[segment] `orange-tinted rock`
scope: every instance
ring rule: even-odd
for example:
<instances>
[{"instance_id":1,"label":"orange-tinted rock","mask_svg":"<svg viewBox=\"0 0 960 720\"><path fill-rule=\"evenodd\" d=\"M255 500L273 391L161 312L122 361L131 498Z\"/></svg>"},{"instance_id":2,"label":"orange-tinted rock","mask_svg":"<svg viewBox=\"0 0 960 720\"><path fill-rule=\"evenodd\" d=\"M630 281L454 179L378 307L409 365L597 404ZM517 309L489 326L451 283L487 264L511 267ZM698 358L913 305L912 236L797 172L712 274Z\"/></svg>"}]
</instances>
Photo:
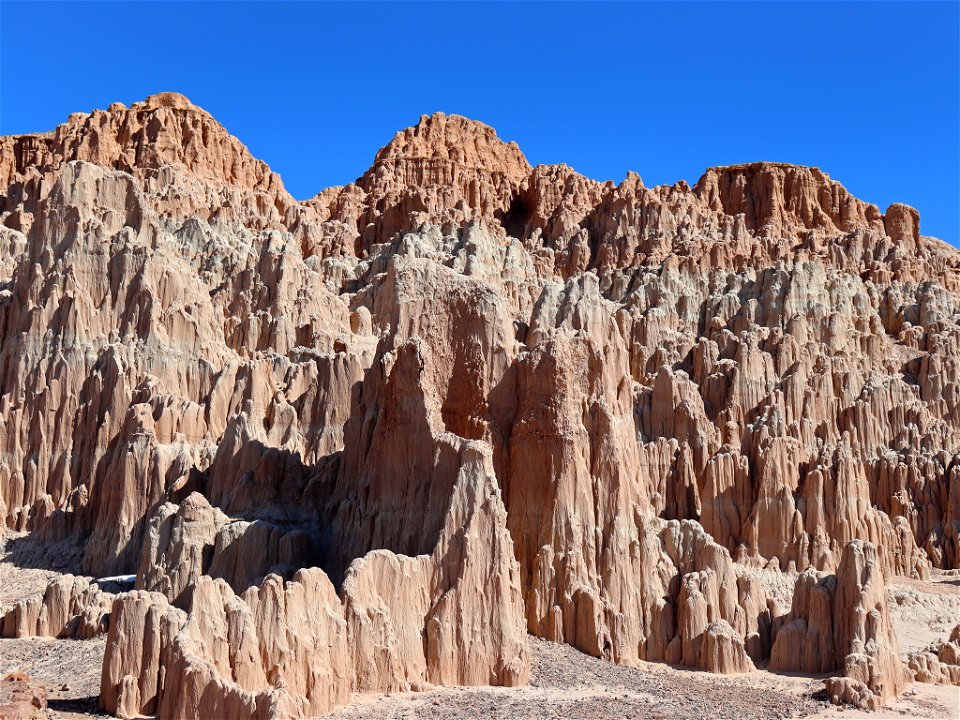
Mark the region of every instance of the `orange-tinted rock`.
<instances>
[{"instance_id":1,"label":"orange-tinted rock","mask_svg":"<svg viewBox=\"0 0 960 720\"><path fill-rule=\"evenodd\" d=\"M900 245L901 251L905 256L914 253L919 249L921 240L919 231L920 217L916 209L901 203L893 203L887 210L883 218L885 231L892 239Z\"/></svg>"},{"instance_id":2,"label":"orange-tinted rock","mask_svg":"<svg viewBox=\"0 0 960 720\"><path fill-rule=\"evenodd\" d=\"M0 636L11 638L36 637L66 637L78 639L89 638L107 631L108 617L114 595L108 592L101 591L97 584L91 583L88 579L67 574L58 577L50 582L43 593L20 600L0 615Z\"/></svg>"},{"instance_id":3,"label":"orange-tinted rock","mask_svg":"<svg viewBox=\"0 0 960 720\"><path fill-rule=\"evenodd\" d=\"M818 582L815 574L807 571L798 578L791 611L772 646L771 669L817 673L841 671L843 675L827 679L826 686L832 701L838 704L851 704L874 711L900 695L909 679L900 659L899 645L889 613L883 578L876 549L872 544L854 541L845 546L842 559L835 576L828 576Z\"/></svg>"},{"instance_id":4,"label":"orange-tinted rock","mask_svg":"<svg viewBox=\"0 0 960 720\"><path fill-rule=\"evenodd\" d=\"M515 143L506 143L498 139L494 130L487 125L458 116L438 113L431 116L423 116L415 127L399 132L377 155L371 168L356 183L367 195L368 208L358 221L367 243L390 238L398 231L416 229L423 222L452 222L459 225L475 218L492 219L507 212L521 183L530 173L531 167Z\"/></svg>"},{"instance_id":5,"label":"orange-tinted rock","mask_svg":"<svg viewBox=\"0 0 960 720\"><path fill-rule=\"evenodd\" d=\"M0 138L0 517L5 526L85 542L84 572L98 576L136 572L140 589L115 601L104 669L103 706L125 716L278 716L323 713L359 690L393 690L433 683L523 683L528 673L525 630L617 662L668 661L724 672L747 672L752 664L796 662L806 672L844 671L834 694L866 704L886 702L898 691L889 652L855 648L891 645L875 587L881 574L919 576L960 562L960 252L921 234L917 211L895 203L883 214L817 169L765 162L707 170L698 183L648 188L631 172L620 184L593 181L562 165L531 167L518 148L481 123L438 113L397 134L358 181L297 203L271 171L204 111L166 92L136 104L76 115L49 134ZM763 580L766 567L800 572L791 617L784 624ZM38 632L42 605L34 603L23 631ZM862 606L874 626L833 612ZM328 613L304 620L305 602ZM787 660L788 637L801 651Z\"/></svg>"},{"instance_id":6,"label":"orange-tinted rock","mask_svg":"<svg viewBox=\"0 0 960 720\"><path fill-rule=\"evenodd\" d=\"M912 674L914 681L927 683L960 685L960 626L955 626L947 640L932 644L923 651L911 653L908 658L908 668Z\"/></svg>"},{"instance_id":7,"label":"orange-tinted rock","mask_svg":"<svg viewBox=\"0 0 960 720\"><path fill-rule=\"evenodd\" d=\"M22 673L12 673L0 679L0 720L44 720L48 717L47 710L47 689L43 684Z\"/></svg>"},{"instance_id":8,"label":"orange-tinted rock","mask_svg":"<svg viewBox=\"0 0 960 720\"><path fill-rule=\"evenodd\" d=\"M709 169L699 180L695 190L711 208L729 216L744 215L747 228L774 237L788 237L794 233L814 229L830 232L847 232L863 227L876 229L882 218L877 208L855 198L838 183L816 168L809 168L780 163L761 162Z\"/></svg>"}]
</instances>

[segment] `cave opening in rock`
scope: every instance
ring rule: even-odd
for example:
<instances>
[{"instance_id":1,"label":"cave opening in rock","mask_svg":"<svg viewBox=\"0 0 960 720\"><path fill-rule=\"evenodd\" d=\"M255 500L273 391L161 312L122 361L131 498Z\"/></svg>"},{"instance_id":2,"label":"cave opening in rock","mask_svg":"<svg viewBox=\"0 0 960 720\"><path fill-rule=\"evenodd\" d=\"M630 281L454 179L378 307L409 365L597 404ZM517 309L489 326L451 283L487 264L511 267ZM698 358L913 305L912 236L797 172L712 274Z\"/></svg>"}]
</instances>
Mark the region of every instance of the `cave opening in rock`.
<instances>
[{"instance_id":1,"label":"cave opening in rock","mask_svg":"<svg viewBox=\"0 0 960 720\"><path fill-rule=\"evenodd\" d=\"M516 195L512 200L510 205L506 212L502 212L497 216L508 235L517 238L522 238L526 229L527 223L531 212L524 198L520 195Z\"/></svg>"}]
</instances>

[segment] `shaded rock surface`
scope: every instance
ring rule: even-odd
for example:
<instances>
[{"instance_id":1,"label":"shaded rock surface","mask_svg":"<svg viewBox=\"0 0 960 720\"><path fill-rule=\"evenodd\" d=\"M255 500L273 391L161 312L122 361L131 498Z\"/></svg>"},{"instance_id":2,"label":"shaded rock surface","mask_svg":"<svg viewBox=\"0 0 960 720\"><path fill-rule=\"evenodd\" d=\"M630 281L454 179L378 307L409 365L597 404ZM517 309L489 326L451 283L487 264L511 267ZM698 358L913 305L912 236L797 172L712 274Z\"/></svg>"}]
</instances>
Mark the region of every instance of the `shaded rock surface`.
<instances>
[{"instance_id":1,"label":"shaded rock surface","mask_svg":"<svg viewBox=\"0 0 960 720\"><path fill-rule=\"evenodd\" d=\"M297 202L269 169L205 112L180 95L165 93L131 105L75 114L51 133L0 139L0 520L50 542L70 539L83 545L83 572L98 577L136 573L137 591L113 600L100 703L123 716L308 716L347 702L354 691L404 689L425 683L520 684L529 676L526 631L621 664L653 660L737 673L783 658L776 644L792 633L804 648L797 661L806 672L842 671L866 687L840 691L885 702L902 688L888 660L889 634L875 590L884 574L917 577L960 564L960 252L921 234L918 212L897 203L882 213L815 168L763 163L709 169L697 183L647 188L633 172L620 184L591 181L564 165L531 167L518 148L481 123L438 113L397 134L358 181ZM800 573L791 621L763 578L772 569ZM304 617L305 602L325 609L321 618ZM840 640L817 628L828 614ZM862 606L865 626L847 616Z\"/></svg>"}]
</instances>

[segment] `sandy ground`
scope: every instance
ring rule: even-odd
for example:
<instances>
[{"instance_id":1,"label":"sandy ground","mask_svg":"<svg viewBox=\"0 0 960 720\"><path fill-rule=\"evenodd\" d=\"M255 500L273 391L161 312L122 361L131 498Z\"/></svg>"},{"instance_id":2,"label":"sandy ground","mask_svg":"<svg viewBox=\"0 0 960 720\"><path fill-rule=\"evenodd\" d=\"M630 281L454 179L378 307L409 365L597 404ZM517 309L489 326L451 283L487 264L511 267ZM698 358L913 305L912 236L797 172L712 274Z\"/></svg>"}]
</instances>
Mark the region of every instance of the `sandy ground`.
<instances>
[{"instance_id":1,"label":"sandy ground","mask_svg":"<svg viewBox=\"0 0 960 720\"><path fill-rule=\"evenodd\" d=\"M897 703L880 713L867 713L830 705L823 696L823 678L757 671L748 675L725 676L649 663L629 668L598 660L568 647L531 637L532 675L530 685L518 688L434 688L422 692L356 696L353 704L328 716L337 720L402 719L464 720L486 718L572 719L645 718L872 718L931 718L960 719L960 687L913 684ZM14 671L25 672L48 687L50 717L67 720L101 716L96 713L104 637L85 641L41 639L0 639L0 677ZM938 574L931 583L899 578L888 586L888 599L904 655L946 637L954 625L960 623L960 577ZM0 607L40 591L59 572L75 570L77 555L72 547L59 547L53 570L43 568L53 559L34 548L27 537L0 538Z\"/></svg>"},{"instance_id":2,"label":"sandy ground","mask_svg":"<svg viewBox=\"0 0 960 720\"><path fill-rule=\"evenodd\" d=\"M520 688L438 688L420 693L358 696L353 704L329 716L338 720L364 720L375 718L455 720L488 718L567 719L633 718L642 719L701 718L861 718L940 718L952 720L960 717L960 688L914 684L897 703L881 712L868 713L829 704L822 693L824 678L758 671L749 675L723 676L649 663L633 668L620 667L585 655L565 646L530 637L534 674L529 686Z\"/></svg>"},{"instance_id":3,"label":"sandy ground","mask_svg":"<svg viewBox=\"0 0 960 720\"><path fill-rule=\"evenodd\" d=\"M897 632L902 654L922 650L932 642L942 640L948 637L953 627L960 623L960 577L936 572L930 583L897 577L887 588L888 604Z\"/></svg>"},{"instance_id":4,"label":"sandy ground","mask_svg":"<svg viewBox=\"0 0 960 720\"><path fill-rule=\"evenodd\" d=\"M21 599L43 592L49 581L59 575L70 573L79 574L80 560L82 549L73 543L65 542L44 546L38 543L27 534L0 530L0 607L10 605Z\"/></svg>"},{"instance_id":5,"label":"sandy ground","mask_svg":"<svg viewBox=\"0 0 960 720\"><path fill-rule=\"evenodd\" d=\"M48 713L51 718L69 720L76 718L107 717L96 712L100 686L101 666L105 642L105 635L95 639L79 641L32 638L28 639L0 639L0 678L11 672L24 672L46 685L48 693Z\"/></svg>"},{"instance_id":6,"label":"sandy ground","mask_svg":"<svg viewBox=\"0 0 960 720\"><path fill-rule=\"evenodd\" d=\"M570 647L530 637L533 662L532 677L529 686L517 688L437 688L426 692L356 697L355 703L330 716L339 720L375 718L424 718L450 720L461 718L761 718L803 717L813 715L823 704L796 692L776 692L781 679L768 673L750 683L743 682L745 676L727 677L645 663L638 667L622 667L583 654ZM782 684L797 685L811 694L822 686L821 682L807 678L791 679Z\"/></svg>"}]
</instances>

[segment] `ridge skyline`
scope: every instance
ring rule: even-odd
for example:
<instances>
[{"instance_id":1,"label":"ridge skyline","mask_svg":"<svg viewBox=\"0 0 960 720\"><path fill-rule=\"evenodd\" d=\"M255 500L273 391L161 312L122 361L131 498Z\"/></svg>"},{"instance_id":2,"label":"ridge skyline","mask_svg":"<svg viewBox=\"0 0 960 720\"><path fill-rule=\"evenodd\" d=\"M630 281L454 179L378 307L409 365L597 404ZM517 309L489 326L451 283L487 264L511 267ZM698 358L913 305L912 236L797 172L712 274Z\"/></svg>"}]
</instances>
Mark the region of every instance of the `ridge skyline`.
<instances>
[{"instance_id":1,"label":"ridge skyline","mask_svg":"<svg viewBox=\"0 0 960 720\"><path fill-rule=\"evenodd\" d=\"M539 168L564 168L570 170L573 174L601 187L616 189L635 178L643 188L654 190L671 188L694 192L712 171L744 170L758 168L793 168L812 171L821 174L825 183L835 184L858 200L875 208L881 213L885 212L878 204L861 198L847 189L844 183L819 166L776 160L763 159L719 165L706 166L694 183L682 178L672 183L645 184L642 173L629 167L622 180L601 180L579 172L571 165L563 161L552 163L531 163L518 142L500 137L496 128L482 120L455 113L440 111L421 114L416 123L397 130L391 138L375 152L369 166L355 179L340 185L329 185L306 197L295 196L287 186L283 173L276 170L270 162L254 153L244 139L235 134L211 112L182 93L172 89L150 94L127 105L118 101L112 103L106 108L94 108L89 111L72 111L63 122L50 129L24 133L0 134L0 138L34 137L45 138L53 137L57 130L79 116L87 117L98 112L119 112L141 106L153 109L163 106L196 111L205 115L231 138L235 139L253 160L264 165L270 173L278 178L284 190L299 204L307 204L320 198L326 193L352 186L361 186L365 178L370 175L381 161L381 156L405 133L412 132L416 135L423 124L438 118L450 118L464 121L467 126L489 133L498 143L515 150L526 164L528 173ZM935 235L924 233L922 225L923 214L919 213L921 221L921 236L938 240L956 249L956 244ZM904 205L916 210L914 206L895 200L890 205ZM418 156L406 156L410 159Z\"/></svg>"},{"instance_id":2,"label":"ridge skyline","mask_svg":"<svg viewBox=\"0 0 960 720\"><path fill-rule=\"evenodd\" d=\"M640 168L649 185L694 182L703 168L768 158L827 169L856 195L882 206L900 200L921 210L926 232L956 244L960 239L960 143L958 8L956 4L814 4L698 3L684 8L667 3L607 4L598 9L572 4L378 5L370 18L369 6L241 3L103 4L100 12L85 4L4 2L2 11L4 73L0 98L0 132L7 134L51 128L72 110L138 100L156 89L175 88L205 107L280 173L295 197L308 197L323 187L345 184L363 172L369 153L426 111L440 110L483 120L520 143L533 163L563 161L590 177L620 181L629 167ZM397 39L420 37L425 28L434 28L446 61L421 63L411 45L413 72L398 72ZM37 25L53 36L89 37L89 49L81 60L58 47L37 55L29 37L15 29ZM116 64L112 46L134 26L144 42L162 49L162 63L148 54L129 54ZM467 73L463 61L474 52L456 40L465 27L490 51ZM229 41L196 42L182 27L218 27ZM545 38L565 38L573 27L577 42L566 42L562 53L543 52ZM756 40L765 36L779 38L775 52L760 52Z\"/></svg>"}]
</instances>

